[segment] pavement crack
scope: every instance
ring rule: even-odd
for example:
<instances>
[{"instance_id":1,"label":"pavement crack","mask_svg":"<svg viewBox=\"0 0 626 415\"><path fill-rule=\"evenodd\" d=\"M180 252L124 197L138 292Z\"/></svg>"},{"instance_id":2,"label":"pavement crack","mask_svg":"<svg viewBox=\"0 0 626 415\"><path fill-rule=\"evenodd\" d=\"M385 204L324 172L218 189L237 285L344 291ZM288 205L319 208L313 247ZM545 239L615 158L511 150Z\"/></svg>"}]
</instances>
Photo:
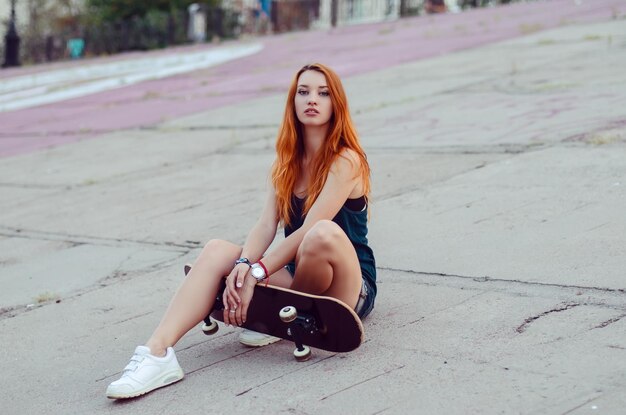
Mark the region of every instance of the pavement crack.
<instances>
[{"instance_id":1,"label":"pavement crack","mask_svg":"<svg viewBox=\"0 0 626 415\"><path fill-rule=\"evenodd\" d=\"M611 225L611 222L607 222L600 225L595 226L585 230L583 233L586 233L591 232L604 227L608 225Z\"/></svg>"},{"instance_id":2,"label":"pavement crack","mask_svg":"<svg viewBox=\"0 0 626 415\"><path fill-rule=\"evenodd\" d=\"M613 349L626 350L626 348L618 345L609 345L606 347Z\"/></svg>"},{"instance_id":3,"label":"pavement crack","mask_svg":"<svg viewBox=\"0 0 626 415\"><path fill-rule=\"evenodd\" d=\"M474 225L491 220L491 219L500 217L504 215L510 214L510 213L533 205L543 201L544 200L533 200L533 201L517 206L515 206L510 209L505 210L486 217L473 222Z\"/></svg>"},{"instance_id":4,"label":"pavement crack","mask_svg":"<svg viewBox=\"0 0 626 415\"><path fill-rule=\"evenodd\" d=\"M107 287L114 281L122 277L126 277L129 272L116 269L109 275L87 287L66 293L60 298L40 303L25 305L18 305L0 308L0 320L7 318L12 318L27 312L44 307L60 303L62 301L72 300ZM141 273L148 273L159 270L165 265L171 263L176 263L191 252L187 250L172 258L163 260L142 269Z\"/></svg>"},{"instance_id":5,"label":"pavement crack","mask_svg":"<svg viewBox=\"0 0 626 415\"><path fill-rule=\"evenodd\" d=\"M544 312L534 316L528 317L518 328L517 326L516 332L521 334L526 330L529 325L538 319L552 313L556 313L568 310L576 307L582 305L579 303L566 303Z\"/></svg>"},{"instance_id":6,"label":"pavement crack","mask_svg":"<svg viewBox=\"0 0 626 415\"><path fill-rule=\"evenodd\" d=\"M153 313L153 311L149 311L149 312L142 313L119 321L117 321L111 324L112 325L116 325L142 317Z\"/></svg>"},{"instance_id":7,"label":"pavement crack","mask_svg":"<svg viewBox=\"0 0 626 415\"><path fill-rule=\"evenodd\" d=\"M0 318L10 318L14 317L19 313L18 308L21 308L17 306L8 306L6 307L0 307ZM28 310L23 310L26 311Z\"/></svg>"},{"instance_id":8,"label":"pavement crack","mask_svg":"<svg viewBox=\"0 0 626 415\"><path fill-rule=\"evenodd\" d=\"M194 349L196 347L218 340L223 340L236 334L237 333L233 331L229 332L211 335L212 336L207 336L203 334L202 337L207 337L201 341L194 343L190 344L185 347L177 348L177 352L181 352Z\"/></svg>"},{"instance_id":9,"label":"pavement crack","mask_svg":"<svg viewBox=\"0 0 626 415\"><path fill-rule=\"evenodd\" d=\"M189 204L175 210L171 211L164 212L156 215L146 216L147 221L148 220L153 219L157 219L171 215L181 213L186 211L195 209L204 205L204 203L197 203L193 204Z\"/></svg>"},{"instance_id":10,"label":"pavement crack","mask_svg":"<svg viewBox=\"0 0 626 415\"><path fill-rule=\"evenodd\" d=\"M481 277L453 274L434 272L429 272L406 269L387 267L375 267L381 271L400 272L409 274L459 279L468 280L480 283L496 282L497 283L513 283L528 286L553 287L558 288L584 290L596 291L606 293L613 293L622 294L626 293L626 289L621 288L617 289L602 287L598 287L550 283L536 282L532 282L514 279L495 278L488 276L481 276Z\"/></svg>"},{"instance_id":11,"label":"pavement crack","mask_svg":"<svg viewBox=\"0 0 626 415\"><path fill-rule=\"evenodd\" d=\"M277 124L254 124L240 125L234 124L236 125L198 125L185 127L183 126L170 126L148 125L139 127L139 130L157 131L164 132L189 131L225 130L246 130L250 129L253 130L265 128L277 129L281 126Z\"/></svg>"},{"instance_id":12,"label":"pavement crack","mask_svg":"<svg viewBox=\"0 0 626 415\"><path fill-rule=\"evenodd\" d=\"M336 352L335 354L313 362L310 364L303 366L305 367L299 366L296 369L286 373L262 383L247 389L236 394L235 396L241 396L253 390L273 382L283 378L293 373L297 372L315 365L332 358L336 356Z\"/></svg>"},{"instance_id":13,"label":"pavement crack","mask_svg":"<svg viewBox=\"0 0 626 415\"><path fill-rule=\"evenodd\" d=\"M406 323L397 327L398 328L404 328L404 327L418 323L424 320L425 318L426 317L421 317L417 319Z\"/></svg>"},{"instance_id":14,"label":"pavement crack","mask_svg":"<svg viewBox=\"0 0 626 415\"><path fill-rule=\"evenodd\" d=\"M413 185L409 186L403 187L394 191L393 192L376 197L376 202L386 201L395 198L404 196L411 193L424 190L424 186L420 185Z\"/></svg>"},{"instance_id":15,"label":"pavement crack","mask_svg":"<svg viewBox=\"0 0 626 415\"><path fill-rule=\"evenodd\" d=\"M67 186L60 184L62 185L55 185L27 183L18 183L0 182L0 187L5 187L23 189L51 190L55 190L64 188Z\"/></svg>"},{"instance_id":16,"label":"pavement crack","mask_svg":"<svg viewBox=\"0 0 626 415\"><path fill-rule=\"evenodd\" d=\"M402 197L414 192L422 192L436 185L444 184L458 177L472 172L478 169L482 169L491 164L491 162L481 162L447 176L428 184L408 185L392 191L386 194L381 194L375 198L376 202L388 201L395 198ZM531 205L537 202L535 201L527 203ZM502 159L493 161L494 163L499 161ZM525 205L515 208L517 209L525 206ZM503 212L498 215L506 213L507 212ZM469 202L474 204L475 201ZM445 212L440 212L439 214ZM513 157L511 156L506 158Z\"/></svg>"},{"instance_id":17,"label":"pavement crack","mask_svg":"<svg viewBox=\"0 0 626 415\"><path fill-rule=\"evenodd\" d=\"M157 242L142 240L136 240L120 238L104 237L63 233L47 231L42 231L10 227L6 226L0 226L0 236L10 238L14 237L32 240L41 240L58 241L76 244L81 244L90 243L95 245L118 246L121 244L127 244L162 247L181 248L189 249L190 248L197 248L197 243L190 243L186 241L182 243L169 241Z\"/></svg>"},{"instance_id":18,"label":"pavement crack","mask_svg":"<svg viewBox=\"0 0 626 415\"><path fill-rule=\"evenodd\" d=\"M320 399L320 401L322 401L351 389L365 383L382 376L386 375L390 373L401 369L405 367L407 365L401 365L385 371L384 372L366 379L360 382L358 382L346 388L344 388L329 395L327 395Z\"/></svg>"},{"instance_id":19,"label":"pavement crack","mask_svg":"<svg viewBox=\"0 0 626 415\"><path fill-rule=\"evenodd\" d=\"M605 321L598 325L594 327L593 328L593 329L597 329L604 328L610 325L619 321L625 317L626 317L626 313L625 313L616 317Z\"/></svg>"},{"instance_id":20,"label":"pavement crack","mask_svg":"<svg viewBox=\"0 0 626 415\"><path fill-rule=\"evenodd\" d=\"M26 139L31 138L39 139L43 136L44 137L60 135L60 136L93 135L98 135L113 132L116 130L112 128L104 129L100 129L88 128L90 129L66 130L48 130L44 132L29 132L11 131L0 133L0 139L5 139L17 137Z\"/></svg>"},{"instance_id":21,"label":"pavement crack","mask_svg":"<svg viewBox=\"0 0 626 415\"><path fill-rule=\"evenodd\" d=\"M457 307L466 303L477 297L485 294L486 292L483 291L476 294L470 296L459 302L453 304L449 306L431 313L430 315L434 315L448 310Z\"/></svg>"},{"instance_id":22,"label":"pavement crack","mask_svg":"<svg viewBox=\"0 0 626 415\"><path fill-rule=\"evenodd\" d=\"M570 409L562 413L561 415L566 415L571 413L596 400L604 394L602 394L601 393L597 395Z\"/></svg>"},{"instance_id":23,"label":"pavement crack","mask_svg":"<svg viewBox=\"0 0 626 415\"><path fill-rule=\"evenodd\" d=\"M250 353L255 351L255 349L248 349L250 350L245 350L240 353L235 354L231 356L216 361L209 364L187 372L187 375L200 371L220 363L236 358L245 354Z\"/></svg>"}]
</instances>

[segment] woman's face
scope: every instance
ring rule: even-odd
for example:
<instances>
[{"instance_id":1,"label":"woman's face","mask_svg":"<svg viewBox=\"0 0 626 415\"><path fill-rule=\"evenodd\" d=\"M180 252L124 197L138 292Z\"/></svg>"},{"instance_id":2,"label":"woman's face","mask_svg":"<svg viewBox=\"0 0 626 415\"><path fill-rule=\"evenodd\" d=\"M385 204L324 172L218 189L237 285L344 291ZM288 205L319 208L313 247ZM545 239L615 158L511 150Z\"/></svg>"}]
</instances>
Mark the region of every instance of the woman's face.
<instances>
[{"instance_id":1,"label":"woman's face","mask_svg":"<svg viewBox=\"0 0 626 415\"><path fill-rule=\"evenodd\" d=\"M322 126L328 123L333 113L332 103L324 74L313 70L307 70L301 74L298 80L295 98L295 110L299 121L306 126Z\"/></svg>"}]
</instances>

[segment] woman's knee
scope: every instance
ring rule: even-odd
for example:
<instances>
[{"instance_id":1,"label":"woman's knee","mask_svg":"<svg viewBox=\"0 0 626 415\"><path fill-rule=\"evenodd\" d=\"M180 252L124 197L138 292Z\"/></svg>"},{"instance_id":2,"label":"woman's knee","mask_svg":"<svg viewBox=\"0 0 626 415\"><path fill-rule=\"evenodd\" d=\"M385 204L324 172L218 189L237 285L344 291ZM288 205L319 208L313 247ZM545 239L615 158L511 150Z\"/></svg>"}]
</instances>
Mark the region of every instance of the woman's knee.
<instances>
[{"instance_id":1,"label":"woman's knee","mask_svg":"<svg viewBox=\"0 0 626 415\"><path fill-rule=\"evenodd\" d=\"M226 241L219 239L212 239L207 242L206 242L204 246L204 250L209 250L218 248L226 243Z\"/></svg>"},{"instance_id":2,"label":"woman's knee","mask_svg":"<svg viewBox=\"0 0 626 415\"><path fill-rule=\"evenodd\" d=\"M241 247L224 240L216 239L211 239L205 244L203 249L199 257L218 256L227 256L233 253L237 249L241 250Z\"/></svg>"},{"instance_id":3,"label":"woman's knee","mask_svg":"<svg viewBox=\"0 0 626 415\"><path fill-rule=\"evenodd\" d=\"M319 254L319 253L332 250L343 235L343 231L335 222L328 220L321 220L314 224L304 237L301 246L301 254L314 253Z\"/></svg>"},{"instance_id":4,"label":"woman's knee","mask_svg":"<svg viewBox=\"0 0 626 415\"><path fill-rule=\"evenodd\" d=\"M218 239L211 239L204 245L201 256L202 255L203 255L223 249L224 243L225 241Z\"/></svg>"},{"instance_id":5,"label":"woman's knee","mask_svg":"<svg viewBox=\"0 0 626 415\"><path fill-rule=\"evenodd\" d=\"M214 239L207 242L194 263L193 267L203 271L201 273L208 273L207 275L214 275L207 272L210 270L216 270L221 276L226 275L231 271L234 266L234 263L240 254L242 249L240 246L224 240Z\"/></svg>"}]
</instances>

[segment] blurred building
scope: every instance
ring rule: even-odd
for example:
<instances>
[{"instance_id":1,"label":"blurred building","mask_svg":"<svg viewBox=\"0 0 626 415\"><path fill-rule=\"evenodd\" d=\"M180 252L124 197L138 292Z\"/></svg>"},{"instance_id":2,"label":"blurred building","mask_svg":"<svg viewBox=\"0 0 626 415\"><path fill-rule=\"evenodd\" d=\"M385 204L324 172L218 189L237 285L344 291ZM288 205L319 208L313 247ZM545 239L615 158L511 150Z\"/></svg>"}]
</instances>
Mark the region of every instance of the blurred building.
<instances>
[{"instance_id":1,"label":"blurred building","mask_svg":"<svg viewBox=\"0 0 626 415\"><path fill-rule=\"evenodd\" d=\"M336 22L337 26L373 22L378 22L388 20L394 20L400 17L400 0L336 0L337 4L336 15ZM319 18L315 25L317 27L327 27L331 26L333 16L332 5L332 0L320 0L320 7Z\"/></svg>"},{"instance_id":2,"label":"blurred building","mask_svg":"<svg viewBox=\"0 0 626 415\"><path fill-rule=\"evenodd\" d=\"M270 0L263 0L269 2L269 14L272 30L276 32L283 32L295 30L305 30L311 28L323 28L389 20L394 20L400 17L400 10L401 0ZM405 0L405 3L410 2L421 2L421 0ZM265 3L261 10L268 10ZM241 0L254 2L259 0Z\"/></svg>"}]
</instances>

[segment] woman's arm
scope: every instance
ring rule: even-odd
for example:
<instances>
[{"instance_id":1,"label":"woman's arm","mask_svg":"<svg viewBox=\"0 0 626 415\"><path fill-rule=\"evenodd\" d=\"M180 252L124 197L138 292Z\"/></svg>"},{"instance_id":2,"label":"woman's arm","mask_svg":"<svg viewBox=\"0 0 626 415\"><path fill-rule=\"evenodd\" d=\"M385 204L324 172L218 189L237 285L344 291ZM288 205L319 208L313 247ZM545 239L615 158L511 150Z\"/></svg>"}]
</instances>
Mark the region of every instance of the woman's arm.
<instances>
[{"instance_id":1,"label":"woman's arm","mask_svg":"<svg viewBox=\"0 0 626 415\"><path fill-rule=\"evenodd\" d=\"M249 233L243 248L241 256L249 259L251 263L259 260L275 238L278 222L275 195L271 186L262 214L254 226Z\"/></svg>"},{"instance_id":2,"label":"woman's arm","mask_svg":"<svg viewBox=\"0 0 626 415\"><path fill-rule=\"evenodd\" d=\"M293 259L305 235L312 226L319 221L325 219L332 220L355 188L361 185L359 172L360 162L355 153L350 150L346 150L334 161L325 184L320 194L309 211L302 227L294 232L263 258L263 263L266 267L270 275Z\"/></svg>"},{"instance_id":3,"label":"woman's arm","mask_svg":"<svg viewBox=\"0 0 626 415\"><path fill-rule=\"evenodd\" d=\"M252 296L252 288L256 281L250 274L250 266L244 263L236 264L226 279L226 288L224 291L222 299L225 305L224 314L224 323L228 324L233 323L240 325L245 321L248 304ZM241 257L248 259L250 263L258 261L274 239L278 223L274 190L273 189L268 192L267 200L261 215L256 223L249 233L242 249ZM231 310L236 310L240 308L236 314L231 314Z\"/></svg>"},{"instance_id":4,"label":"woman's arm","mask_svg":"<svg viewBox=\"0 0 626 415\"><path fill-rule=\"evenodd\" d=\"M241 257L249 260L250 264L258 261L270 245L275 237L278 223L275 195L272 187L268 194L265 206L260 217L249 233L247 237L242 250ZM245 278L249 271L249 265L244 264L236 265L227 278L227 283L232 291L235 287L242 287ZM239 301L237 293L233 291L235 299Z\"/></svg>"}]
</instances>

